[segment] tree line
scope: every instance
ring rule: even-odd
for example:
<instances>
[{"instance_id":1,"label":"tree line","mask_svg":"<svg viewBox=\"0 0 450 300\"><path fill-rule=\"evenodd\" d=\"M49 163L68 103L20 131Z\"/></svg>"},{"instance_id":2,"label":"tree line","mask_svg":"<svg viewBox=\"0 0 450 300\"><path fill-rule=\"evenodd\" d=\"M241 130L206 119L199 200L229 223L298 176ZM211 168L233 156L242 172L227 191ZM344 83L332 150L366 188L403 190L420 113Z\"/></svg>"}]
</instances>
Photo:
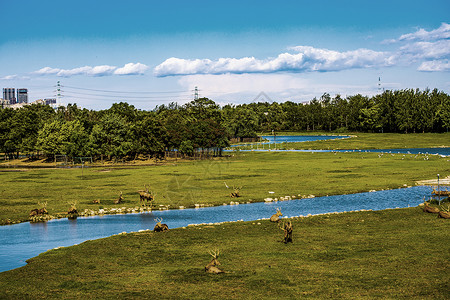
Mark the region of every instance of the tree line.
<instances>
[{"instance_id":1,"label":"tree line","mask_svg":"<svg viewBox=\"0 0 450 300\"><path fill-rule=\"evenodd\" d=\"M182 105L174 103L159 106L151 111L138 110L133 106L123 102L113 104L109 109L97 111L79 108L75 103L55 110L45 105L31 105L15 110L8 108L0 109L0 151L10 156L42 154L52 157L57 154L64 154L71 158L89 156L95 159L134 159L140 156L158 158L175 151L187 157L206 152L221 155L222 149L228 146L231 138L254 138L263 132L280 131L315 131L338 132L356 131L365 132L445 132L450 126L450 96L436 89L423 91L408 89L407 90L387 91L372 97L357 95L342 98L339 94L333 98L327 93L306 103L296 103L289 101L283 103L267 102L220 106L210 99L201 98Z\"/></svg>"},{"instance_id":2,"label":"tree line","mask_svg":"<svg viewBox=\"0 0 450 300\"><path fill-rule=\"evenodd\" d=\"M235 106L227 105L222 110L225 115L225 119L229 121L229 131L236 136L248 136L255 132L286 131L310 131L347 132L351 131L364 132L416 133L423 132L447 132L450 125L450 96L436 89L423 91L410 89L394 91L387 91L372 97L363 96L359 94L342 98L339 94L332 98L328 93L324 93L319 99L315 98L307 103L296 103L288 101L283 103L252 103Z\"/></svg>"}]
</instances>

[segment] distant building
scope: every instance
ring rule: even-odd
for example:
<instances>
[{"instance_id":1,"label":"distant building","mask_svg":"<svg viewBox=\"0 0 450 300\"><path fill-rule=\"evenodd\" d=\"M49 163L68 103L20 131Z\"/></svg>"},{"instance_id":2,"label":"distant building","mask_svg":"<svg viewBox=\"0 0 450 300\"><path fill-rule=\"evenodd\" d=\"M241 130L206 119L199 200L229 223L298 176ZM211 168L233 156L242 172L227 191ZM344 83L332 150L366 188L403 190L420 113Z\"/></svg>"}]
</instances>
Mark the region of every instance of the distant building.
<instances>
[{"instance_id":1,"label":"distant building","mask_svg":"<svg viewBox=\"0 0 450 300\"><path fill-rule=\"evenodd\" d=\"M39 99L30 103L26 103L26 102L12 104L7 107L14 109L18 109L22 108L26 106L33 105L45 105L45 101L41 99Z\"/></svg>"},{"instance_id":2,"label":"distant building","mask_svg":"<svg viewBox=\"0 0 450 300\"><path fill-rule=\"evenodd\" d=\"M16 103L15 88L3 88L3 98L4 100L8 100L11 105Z\"/></svg>"},{"instance_id":3,"label":"distant building","mask_svg":"<svg viewBox=\"0 0 450 300\"><path fill-rule=\"evenodd\" d=\"M48 105L56 105L56 100L57 102L56 98L48 98L44 99L45 104Z\"/></svg>"},{"instance_id":4,"label":"distant building","mask_svg":"<svg viewBox=\"0 0 450 300\"><path fill-rule=\"evenodd\" d=\"M28 103L28 90L25 88L19 88L21 89L17 89L17 103Z\"/></svg>"},{"instance_id":5,"label":"distant building","mask_svg":"<svg viewBox=\"0 0 450 300\"><path fill-rule=\"evenodd\" d=\"M36 100L30 103L31 104L42 105L46 105L45 100L39 99L37 100Z\"/></svg>"},{"instance_id":6,"label":"distant building","mask_svg":"<svg viewBox=\"0 0 450 300\"><path fill-rule=\"evenodd\" d=\"M8 100L7 100L0 98L0 108L4 108L10 105L10 101Z\"/></svg>"}]
</instances>

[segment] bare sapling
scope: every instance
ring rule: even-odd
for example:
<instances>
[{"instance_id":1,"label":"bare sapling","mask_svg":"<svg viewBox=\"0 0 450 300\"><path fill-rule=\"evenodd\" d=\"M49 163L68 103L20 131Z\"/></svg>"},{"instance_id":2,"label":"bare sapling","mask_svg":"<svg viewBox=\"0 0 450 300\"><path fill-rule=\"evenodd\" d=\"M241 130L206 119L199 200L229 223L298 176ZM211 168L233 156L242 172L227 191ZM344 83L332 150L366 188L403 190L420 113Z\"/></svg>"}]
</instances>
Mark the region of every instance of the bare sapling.
<instances>
[{"instance_id":1,"label":"bare sapling","mask_svg":"<svg viewBox=\"0 0 450 300\"><path fill-rule=\"evenodd\" d=\"M276 208L276 214L275 214L270 217L270 221L273 222L279 222L280 220L280 216L284 216L283 215L281 212L280 208Z\"/></svg>"},{"instance_id":2,"label":"bare sapling","mask_svg":"<svg viewBox=\"0 0 450 300\"><path fill-rule=\"evenodd\" d=\"M48 212L46 208L47 204L47 202L42 203L38 202L38 205L43 207L39 208L41 209L35 209L31 210L29 215L30 217L39 215L48 214Z\"/></svg>"},{"instance_id":3,"label":"bare sapling","mask_svg":"<svg viewBox=\"0 0 450 300\"><path fill-rule=\"evenodd\" d=\"M205 266L205 272L213 274L215 274L226 273L217 267L217 266L221 265L218 259L220 253L219 250L214 250L216 251L209 251L209 253L212 257L212 259L210 262L210 263Z\"/></svg>"},{"instance_id":4,"label":"bare sapling","mask_svg":"<svg viewBox=\"0 0 450 300\"><path fill-rule=\"evenodd\" d=\"M292 238L293 232L293 226L291 221L287 221L289 222L283 222L281 226L280 227L284 232L284 238L283 242L286 244L289 242L293 242Z\"/></svg>"},{"instance_id":5,"label":"bare sapling","mask_svg":"<svg viewBox=\"0 0 450 300\"><path fill-rule=\"evenodd\" d=\"M154 231L157 232L161 232L168 231L169 229L168 225L166 224L161 224L161 223L163 219L161 218L158 218L154 219L156 223L155 228L154 226Z\"/></svg>"},{"instance_id":6,"label":"bare sapling","mask_svg":"<svg viewBox=\"0 0 450 300\"><path fill-rule=\"evenodd\" d=\"M145 207L147 203L147 206L150 202L150 208L153 202L155 198L155 194L151 191L149 191L149 188L146 184L145 186L145 190L140 190L138 191L140 198L140 205Z\"/></svg>"},{"instance_id":7,"label":"bare sapling","mask_svg":"<svg viewBox=\"0 0 450 300\"><path fill-rule=\"evenodd\" d=\"M123 200L124 200L122 191L120 191L118 199L117 198L114 202L115 204L119 204L123 202Z\"/></svg>"}]
</instances>

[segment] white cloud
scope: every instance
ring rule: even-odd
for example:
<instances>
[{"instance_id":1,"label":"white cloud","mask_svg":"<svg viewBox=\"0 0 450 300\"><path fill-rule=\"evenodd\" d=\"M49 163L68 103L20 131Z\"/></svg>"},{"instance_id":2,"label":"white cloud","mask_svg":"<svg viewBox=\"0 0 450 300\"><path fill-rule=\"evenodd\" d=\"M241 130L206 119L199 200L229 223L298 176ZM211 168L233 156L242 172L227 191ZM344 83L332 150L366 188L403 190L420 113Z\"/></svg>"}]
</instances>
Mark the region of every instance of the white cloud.
<instances>
[{"instance_id":1,"label":"white cloud","mask_svg":"<svg viewBox=\"0 0 450 300\"><path fill-rule=\"evenodd\" d=\"M360 49L352 51L342 52L305 46L297 46L289 49L298 53L284 53L280 54L275 58L270 58L263 60L257 59L253 57L246 57L238 59L234 58L220 58L214 61L207 59L199 59L191 60L172 57L155 67L154 71L155 75L159 77L181 75L208 74L225 74L229 73L233 74L252 73L271 73L287 71L291 72L336 71L355 68L368 68L373 67L388 66L392 64L392 58L390 54L386 52L379 52L367 49Z\"/></svg>"},{"instance_id":2,"label":"white cloud","mask_svg":"<svg viewBox=\"0 0 450 300\"><path fill-rule=\"evenodd\" d=\"M44 67L37 71L33 72L34 74L43 75L54 75L61 71L61 69L46 67Z\"/></svg>"},{"instance_id":3,"label":"white cloud","mask_svg":"<svg viewBox=\"0 0 450 300\"><path fill-rule=\"evenodd\" d=\"M232 58L220 58L216 60L206 59L185 59L173 57L169 58L154 68L154 74L159 77L172 76L180 76L206 74L212 75L229 74L268 73L288 72L295 73L342 71L352 69L378 68L398 65L409 66L416 63L420 64L418 71L444 71L448 70L442 62L446 59L450 59L450 24L443 23L438 29L428 31L420 29L413 33L401 35L397 40L386 40L385 43L404 42L403 46L391 51L377 51L369 49L359 49L343 52L327 49L316 48L309 46L299 46L288 48L289 52L282 53L274 58L258 59L254 57Z\"/></svg>"},{"instance_id":4,"label":"white cloud","mask_svg":"<svg viewBox=\"0 0 450 300\"><path fill-rule=\"evenodd\" d=\"M96 66L92 68L88 71L88 75L95 76L105 76L112 75L115 69L116 71L117 67L113 66L103 65L99 66Z\"/></svg>"},{"instance_id":5,"label":"white cloud","mask_svg":"<svg viewBox=\"0 0 450 300\"><path fill-rule=\"evenodd\" d=\"M83 66L85 67L80 67L72 69L66 70L62 69L55 75L62 77L70 77L78 75L88 75L89 73L92 69L92 67L88 66Z\"/></svg>"},{"instance_id":6,"label":"white cloud","mask_svg":"<svg viewBox=\"0 0 450 300\"><path fill-rule=\"evenodd\" d=\"M427 61L422 63L418 68L419 71L430 72L437 72L450 71L450 64L449 60L435 60L431 61Z\"/></svg>"},{"instance_id":7,"label":"white cloud","mask_svg":"<svg viewBox=\"0 0 450 300\"><path fill-rule=\"evenodd\" d=\"M71 69L63 69L47 67L42 68L39 70L32 73L34 74L44 76L51 75L55 75L61 77L70 77L80 75L99 77L101 76L122 75L143 75L148 68L149 67L145 65L140 63L127 63L121 68L114 66L105 65L95 66L94 67L90 66L79 67Z\"/></svg>"},{"instance_id":8,"label":"white cloud","mask_svg":"<svg viewBox=\"0 0 450 300\"><path fill-rule=\"evenodd\" d=\"M399 37L398 41L410 41L423 40L421 41L433 40L446 39L450 38L450 24L444 23L442 23L440 27L437 29L429 31L427 31L422 28L413 33L404 34Z\"/></svg>"},{"instance_id":9,"label":"white cloud","mask_svg":"<svg viewBox=\"0 0 450 300\"><path fill-rule=\"evenodd\" d=\"M422 29L417 30L416 32L402 35L396 42L405 42L407 43L398 49L398 60L410 63L418 62L420 64L417 70L419 71L434 72L446 72L450 71L449 65L450 53L450 24L442 23L442 25L437 29L429 31Z\"/></svg>"},{"instance_id":10,"label":"white cloud","mask_svg":"<svg viewBox=\"0 0 450 300\"><path fill-rule=\"evenodd\" d=\"M368 49L359 49L351 51L341 52L325 49L319 49L308 46L298 46L290 48L299 52L304 56L305 65L311 70L316 71L336 71L355 68L364 68L388 66L393 64L392 59L393 59L392 55L387 52L379 52Z\"/></svg>"},{"instance_id":11,"label":"white cloud","mask_svg":"<svg viewBox=\"0 0 450 300\"><path fill-rule=\"evenodd\" d=\"M400 51L402 55L408 55L415 59L437 59L441 58L450 57L450 40L441 40L434 42L419 42L407 44L404 46L400 47Z\"/></svg>"},{"instance_id":12,"label":"white cloud","mask_svg":"<svg viewBox=\"0 0 450 300\"><path fill-rule=\"evenodd\" d=\"M14 80L20 78L16 75L6 75L8 76L1 77L0 80Z\"/></svg>"},{"instance_id":13,"label":"white cloud","mask_svg":"<svg viewBox=\"0 0 450 300\"><path fill-rule=\"evenodd\" d=\"M114 72L115 75L141 75L145 73L145 72L148 68L149 67L144 64L138 63L128 63L124 65L124 67L116 69Z\"/></svg>"}]
</instances>

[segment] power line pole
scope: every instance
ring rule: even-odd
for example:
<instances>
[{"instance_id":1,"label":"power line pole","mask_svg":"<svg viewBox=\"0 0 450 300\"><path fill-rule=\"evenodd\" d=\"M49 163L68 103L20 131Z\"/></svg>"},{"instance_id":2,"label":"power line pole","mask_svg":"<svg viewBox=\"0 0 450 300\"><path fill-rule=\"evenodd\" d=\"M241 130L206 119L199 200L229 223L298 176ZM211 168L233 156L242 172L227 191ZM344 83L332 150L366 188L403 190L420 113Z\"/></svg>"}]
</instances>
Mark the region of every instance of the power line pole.
<instances>
[{"instance_id":1,"label":"power line pole","mask_svg":"<svg viewBox=\"0 0 450 300\"><path fill-rule=\"evenodd\" d=\"M56 88L56 108L58 108L61 104L62 92L61 88L62 86L60 82L61 81L57 81Z\"/></svg>"},{"instance_id":2,"label":"power line pole","mask_svg":"<svg viewBox=\"0 0 450 300\"><path fill-rule=\"evenodd\" d=\"M197 86L195 86L194 93L194 100L198 100L199 98L199 91Z\"/></svg>"}]
</instances>

